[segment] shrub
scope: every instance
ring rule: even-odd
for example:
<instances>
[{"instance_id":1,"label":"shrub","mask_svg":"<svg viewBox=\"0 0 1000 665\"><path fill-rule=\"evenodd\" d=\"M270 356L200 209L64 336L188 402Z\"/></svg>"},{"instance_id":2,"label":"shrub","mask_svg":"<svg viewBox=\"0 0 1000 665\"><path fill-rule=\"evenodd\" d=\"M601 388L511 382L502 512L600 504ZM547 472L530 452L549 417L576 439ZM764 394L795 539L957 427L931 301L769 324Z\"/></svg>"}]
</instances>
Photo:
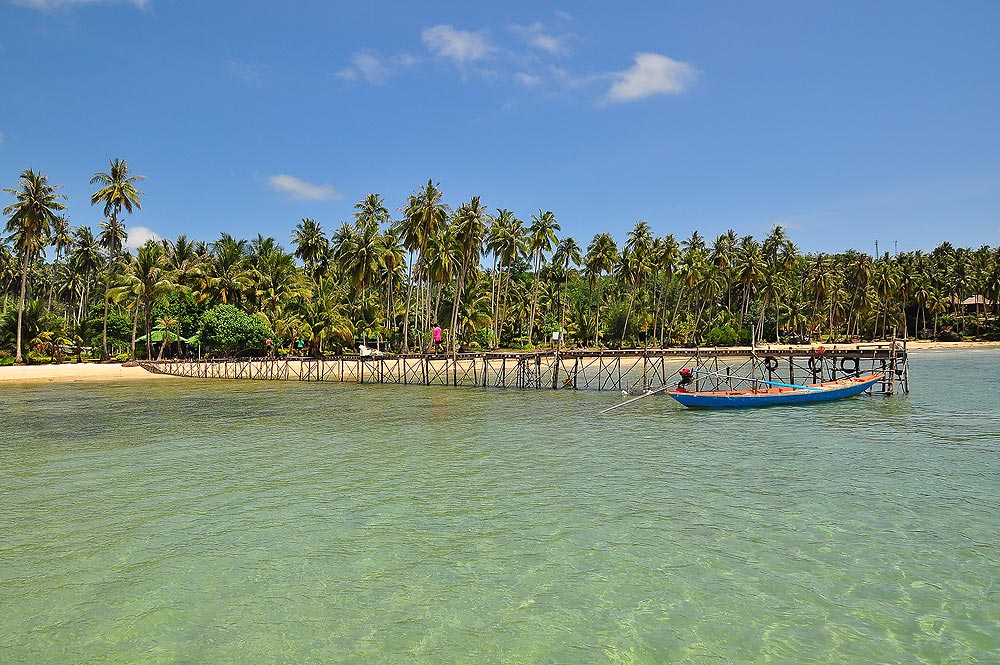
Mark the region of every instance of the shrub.
<instances>
[{"instance_id":1,"label":"shrub","mask_svg":"<svg viewBox=\"0 0 1000 665\"><path fill-rule=\"evenodd\" d=\"M705 340L706 345L715 346L731 346L736 345L739 341L739 335L731 326L721 326L711 329L707 334Z\"/></svg>"},{"instance_id":2,"label":"shrub","mask_svg":"<svg viewBox=\"0 0 1000 665\"><path fill-rule=\"evenodd\" d=\"M211 308L201 316L201 327L198 334L202 344L208 348L226 353L235 353L248 349L263 351L267 339L274 336L267 323L259 316L249 314L228 303Z\"/></svg>"}]
</instances>

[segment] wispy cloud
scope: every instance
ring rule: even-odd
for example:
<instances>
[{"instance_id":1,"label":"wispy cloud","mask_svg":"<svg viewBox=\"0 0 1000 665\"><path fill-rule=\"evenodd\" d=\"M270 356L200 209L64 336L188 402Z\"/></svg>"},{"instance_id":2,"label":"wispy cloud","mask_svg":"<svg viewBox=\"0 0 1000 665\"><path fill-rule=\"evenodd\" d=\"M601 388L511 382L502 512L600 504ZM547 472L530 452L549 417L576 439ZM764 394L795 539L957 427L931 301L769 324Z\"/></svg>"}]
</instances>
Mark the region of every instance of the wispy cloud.
<instances>
[{"instance_id":1,"label":"wispy cloud","mask_svg":"<svg viewBox=\"0 0 1000 665\"><path fill-rule=\"evenodd\" d=\"M326 184L319 185L310 183L290 175L280 174L268 177L268 182L271 188L275 191L289 195L292 199L317 201L322 200L341 199L342 195L336 191L332 185Z\"/></svg>"},{"instance_id":2,"label":"wispy cloud","mask_svg":"<svg viewBox=\"0 0 1000 665\"><path fill-rule=\"evenodd\" d=\"M233 77L249 85L256 86L264 85L271 71L271 67L263 64L235 59L226 60L226 68Z\"/></svg>"},{"instance_id":3,"label":"wispy cloud","mask_svg":"<svg viewBox=\"0 0 1000 665\"><path fill-rule=\"evenodd\" d=\"M140 9L150 9L154 0L9 0L12 4L31 8L42 11L47 11L86 5L99 4L127 4L132 5Z\"/></svg>"},{"instance_id":4,"label":"wispy cloud","mask_svg":"<svg viewBox=\"0 0 1000 665\"><path fill-rule=\"evenodd\" d=\"M2 131L0 131L0 144L2 144L4 139L4 135Z\"/></svg>"},{"instance_id":5,"label":"wispy cloud","mask_svg":"<svg viewBox=\"0 0 1000 665\"><path fill-rule=\"evenodd\" d=\"M567 42L569 37L565 36L559 37L549 33L543 24L538 21L529 25L514 24L508 29L534 49L541 50L556 56L568 56L570 52Z\"/></svg>"},{"instance_id":6,"label":"wispy cloud","mask_svg":"<svg viewBox=\"0 0 1000 665\"><path fill-rule=\"evenodd\" d=\"M607 93L606 99L611 102L628 102L640 100L657 95L682 93L697 77L697 72L692 66L655 53L640 53L635 56L635 63L631 68L614 74L615 82Z\"/></svg>"},{"instance_id":7,"label":"wispy cloud","mask_svg":"<svg viewBox=\"0 0 1000 665\"><path fill-rule=\"evenodd\" d=\"M409 54L404 54L388 57L384 57L372 51L361 51L352 56L350 65L340 70L336 75L340 78L351 80L361 78L374 85L385 85L391 77L401 70L413 66L418 62L417 58Z\"/></svg>"},{"instance_id":8,"label":"wispy cloud","mask_svg":"<svg viewBox=\"0 0 1000 665\"><path fill-rule=\"evenodd\" d=\"M149 241L158 241L162 239L160 235L148 228L141 226L136 226L126 229L128 236L124 246L129 249L137 249L144 246Z\"/></svg>"},{"instance_id":9,"label":"wispy cloud","mask_svg":"<svg viewBox=\"0 0 1000 665\"><path fill-rule=\"evenodd\" d=\"M578 37L567 29L574 17L557 11L552 26L539 22L509 24L499 35L499 41L494 42L489 30L460 30L449 24L441 24L423 29L419 34L429 54L419 58L411 55L386 55L370 50L359 51L352 56L349 64L335 75L345 80L363 80L374 85L385 85L403 69L411 67L430 58L450 62L463 78L471 78L498 86L518 86L534 95L552 98L587 95L607 103L628 103L659 95L676 95L685 92L700 74L693 66L658 53L642 52L634 55L634 63L630 68L617 71L584 71L572 66L570 44Z\"/></svg>"},{"instance_id":10,"label":"wispy cloud","mask_svg":"<svg viewBox=\"0 0 1000 665\"><path fill-rule=\"evenodd\" d=\"M490 43L488 31L484 30L476 32L471 31L457 30L451 25L443 24L424 29L421 34L423 42L432 53L450 59L459 66L489 57L497 49Z\"/></svg>"}]
</instances>

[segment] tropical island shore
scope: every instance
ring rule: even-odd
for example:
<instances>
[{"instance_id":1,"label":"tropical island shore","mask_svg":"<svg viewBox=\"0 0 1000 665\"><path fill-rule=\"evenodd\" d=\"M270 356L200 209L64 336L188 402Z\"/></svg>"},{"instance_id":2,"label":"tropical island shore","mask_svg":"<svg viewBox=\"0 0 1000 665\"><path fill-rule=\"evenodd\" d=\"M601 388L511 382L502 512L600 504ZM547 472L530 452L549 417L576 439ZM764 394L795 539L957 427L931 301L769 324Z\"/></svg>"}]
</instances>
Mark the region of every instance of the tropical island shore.
<instances>
[{"instance_id":1,"label":"tropical island shore","mask_svg":"<svg viewBox=\"0 0 1000 665\"><path fill-rule=\"evenodd\" d=\"M140 367L125 367L119 363L62 363L64 364L18 365L0 367L0 383L13 382L81 382L123 380L153 380L172 379L176 377L152 373Z\"/></svg>"},{"instance_id":2,"label":"tropical island shore","mask_svg":"<svg viewBox=\"0 0 1000 665\"><path fill-rule=\"evenodd\" d=\"M15 382L81 382L119 380L131 381L177 379L173 376L152 373L140 367L126 367L117 363L64 363L58 364L0 367L0 383ZM1000 348L1000 342L971 342L908 341L906 348L910 351ZM771 345L771 348L790 348L785 345ZM833 350L838 345L824 345ZM767 349L766 345L758 349ZM857 345L841 345L852 347Z\"/></svg>"}]
</instances>

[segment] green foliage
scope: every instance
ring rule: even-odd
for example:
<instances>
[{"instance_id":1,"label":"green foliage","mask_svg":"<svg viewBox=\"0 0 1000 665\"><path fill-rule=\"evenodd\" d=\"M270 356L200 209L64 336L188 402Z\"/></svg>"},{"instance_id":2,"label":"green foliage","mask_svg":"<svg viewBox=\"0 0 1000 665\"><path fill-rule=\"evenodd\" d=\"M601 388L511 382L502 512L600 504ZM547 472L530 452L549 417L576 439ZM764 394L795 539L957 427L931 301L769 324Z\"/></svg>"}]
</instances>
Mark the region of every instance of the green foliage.
<instances>
[{"instance_id":1,"label":"green foliage","mask_svg":"<svg viewBox=\"0 0 1000 665\"><path fill-rule=\"evenodd\" d=\"M476 331L473 344L477 345L480 348L493 348L496 341L496 336L493 331L493 330L487 327L480 327Z\"/></svg>"},{"instance_id":2,"label":"green foliage","mask_svg":"<svg viewBox=\"0 0 1000 665\"><path fill-rule=\"evenodd\" d=\"M727 325L713 328L707 334L705 338L705 344L709 346L733 346L738 344L740 337L736 330Z\"/></svg>"},{"instance_id":3,"label":"green foliage","mask_svg":"<svg viewBox=\"0 0 1000 665\"><path fill-rule=\"evenodd\" d=\"M237 353L248 349L263 351L267 339L274 335L262 316L248 314L232 305L225 304L213 307L202 315L199 336L201 342L207 349L227 353Z\"/></svg>"},{"instance_id":4,"label":"green foliage","mask_svg":"<svg viewBox=\"0 0 1000 665\"><path fill-rule=\"evenodd\" d=\"M132 333L132 321L129 316L121 314L109 314L108 321L108 342L110 347L125 347L130 346ZM103 320L97 320L95 325L96 331L90 340L92 345L97 345L101 344L103 332Z\"/></svg>"},{"instance_id":5,"label":"green foliage","mask_svg":"<svg viewBox=\"0 0 1000 665\"><path fill-rule=\"evenodd\" d=\"M130 358L130 354L126 352L125 353L121 353L114 356L113 361L121 363L127 362Z\"/></svg>"}]
</instances>

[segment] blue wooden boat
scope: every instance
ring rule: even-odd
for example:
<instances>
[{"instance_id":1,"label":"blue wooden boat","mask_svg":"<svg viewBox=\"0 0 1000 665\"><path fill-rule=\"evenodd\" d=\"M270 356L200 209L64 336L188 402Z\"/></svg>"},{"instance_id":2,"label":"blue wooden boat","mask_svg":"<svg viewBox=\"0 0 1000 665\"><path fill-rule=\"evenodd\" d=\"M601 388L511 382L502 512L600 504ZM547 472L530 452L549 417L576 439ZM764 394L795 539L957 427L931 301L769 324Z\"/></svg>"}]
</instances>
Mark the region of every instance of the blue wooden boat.
<instances>
[{"instance_id":1,"label":"blue wooden boat","mask_svg":"<svg viewBox=\"0 0 1000 665\"><path fill-rule=\"evenodd\" d=\"M684 406L692 408L747 408L786 404L802 404L840 399L857 395L869 389L885 377L880 373L875 375L855 377L805 386L767 383L769 387L762 389L732 390L724 391L688 391L682 386L666 392Z\"/></svg>"}]
</instances>

